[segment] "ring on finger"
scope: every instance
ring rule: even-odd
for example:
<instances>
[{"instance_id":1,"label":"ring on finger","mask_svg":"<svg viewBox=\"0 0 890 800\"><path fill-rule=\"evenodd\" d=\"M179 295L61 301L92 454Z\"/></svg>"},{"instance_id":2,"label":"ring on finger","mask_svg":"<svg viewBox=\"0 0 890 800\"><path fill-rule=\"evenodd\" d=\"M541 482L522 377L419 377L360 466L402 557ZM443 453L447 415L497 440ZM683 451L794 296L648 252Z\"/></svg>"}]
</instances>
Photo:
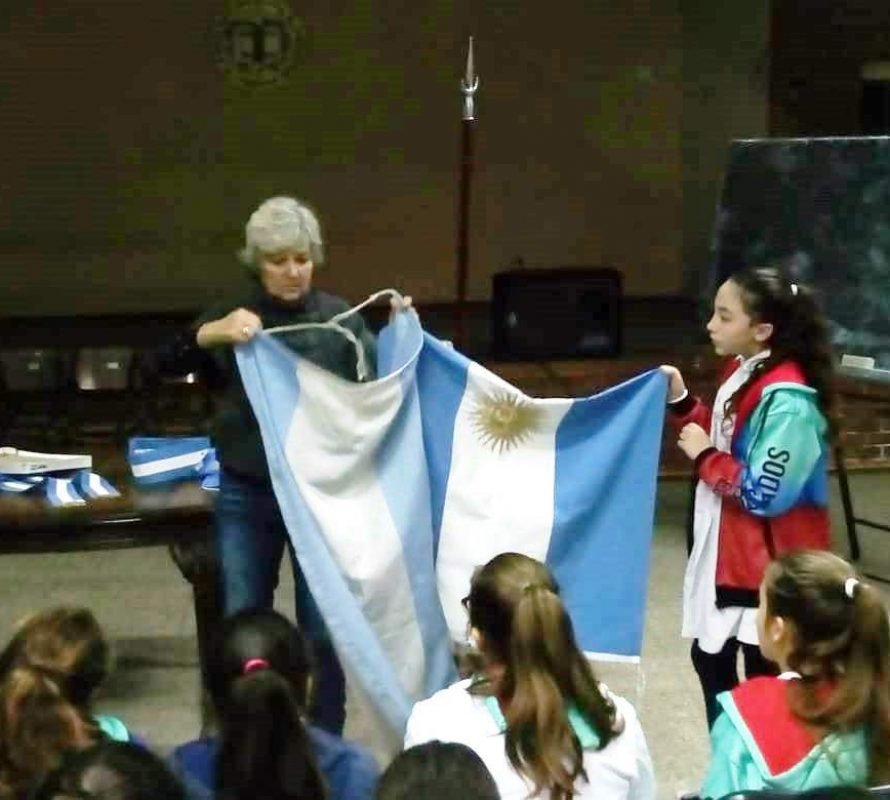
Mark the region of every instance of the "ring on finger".
<instances>
[{"instance_id":1,"label":"ring on finger","mask_svg":"<svg viewBox=\"0 0 890 800\"><path fill-rule=\"evenodd\" d=\"M245 336L249 336L251 332L251 330L250 326L246 325L242 327L242 334Z\"/></svg>"}]
</instances>

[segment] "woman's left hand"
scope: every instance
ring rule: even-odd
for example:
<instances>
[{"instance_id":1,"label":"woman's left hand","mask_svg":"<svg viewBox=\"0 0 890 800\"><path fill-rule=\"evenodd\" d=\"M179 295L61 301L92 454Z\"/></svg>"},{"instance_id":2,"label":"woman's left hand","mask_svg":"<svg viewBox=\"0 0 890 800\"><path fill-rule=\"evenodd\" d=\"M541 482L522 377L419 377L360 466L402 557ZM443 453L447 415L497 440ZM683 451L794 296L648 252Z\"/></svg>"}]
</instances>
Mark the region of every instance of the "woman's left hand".
<instances>
[{"instance_id":1,"label":"woman's left hand","mask_svg":"<svg viewBox=\"0 0 890 800\"><path fill-rule=\"evenodd\" d=\"M711 447L712 443L708 434L701 426L695 423L688 423L681 429L678 441L678 445L690 460L694 460L705 450Z\"/></svg>"},{"instance_id":2,"label":"woman's left hand","mask_svg":"<svg viewBox=\"0 0 890 800\"><path fill-rule=\"evenodd\" d=\"M398 312L408 310L413 308L412 296L403 296L400 298L396 296L390 296L390 322Z\"/></svg>"}]
</instances>

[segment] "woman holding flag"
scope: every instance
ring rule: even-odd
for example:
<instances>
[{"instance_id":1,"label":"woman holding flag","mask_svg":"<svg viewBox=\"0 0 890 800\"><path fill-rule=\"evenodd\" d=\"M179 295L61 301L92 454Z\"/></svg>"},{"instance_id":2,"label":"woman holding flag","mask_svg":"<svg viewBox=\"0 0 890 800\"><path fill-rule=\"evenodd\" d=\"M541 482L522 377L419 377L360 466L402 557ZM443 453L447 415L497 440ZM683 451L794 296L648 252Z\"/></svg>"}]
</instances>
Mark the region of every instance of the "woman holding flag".
<instances>
[{"instance_id":1,"label":"woman holding flag","mask_svg":"<svg viewBox=\"0 0 890 800\"><path fill-rule=\"evenodd\" d=\"M318 218L308 206L292 197L273 197L263 202L250 217L245 228L245 245L240 256L254 284L238 302L213 308L199 318L159 358L162 373L180 375L197 371L218 394L217 411L211 425L211 436L220 464L220 488L215 510L217 545L225 613L229 615L246 608L272 608L283 551L288 550L294 575L297 624L312 644L317 666L317 682L310 714L314 722L331 732L341 733L345 719L345 688L343 672L319 610L303 578L274 493L259 427L241 381L232 346L250 341L261 329L307 323L323 323L350 308L343 299L312 287L314 268L324 262L323 243ZM355 344L335 331L316 328L280 334L279 340L300 356L345 379L355 381L374 377L376 345L374 336L359 314L351 314L341 320L361 344L370 373L358 376Z\"/></svg>"}]
</instances>

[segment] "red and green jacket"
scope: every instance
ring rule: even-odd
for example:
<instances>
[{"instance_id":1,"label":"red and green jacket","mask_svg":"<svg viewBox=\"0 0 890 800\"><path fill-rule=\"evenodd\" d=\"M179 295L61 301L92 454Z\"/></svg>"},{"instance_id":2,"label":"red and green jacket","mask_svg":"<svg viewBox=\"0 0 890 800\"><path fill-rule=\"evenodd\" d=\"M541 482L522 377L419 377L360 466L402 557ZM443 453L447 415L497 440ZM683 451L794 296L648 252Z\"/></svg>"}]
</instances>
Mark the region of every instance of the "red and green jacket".
<instances>
[{"instance_id":1,"label":"red and green jacket","mask_svg":"<svg viewBox=\"0 0 890 800\"><path fill-rule=\"evenodd\" d=\"M798 549L826 549L830 546L828 500L826 421L820 410L816 391L807 385L799 365L789 361L780 363L755 378L738 402L730 452L723 452L714 447L707 448L695 461L695 474L722 498L716 577L718 607L734 606L757 607L757 592L767 564L779 554ZM692 421L710 432L712 410L699 399L689 396L670 407L674 421L681 426ZM724 381L739 365L735 358L724 373Z\"/></svg>"},{"instance_id":2,"label":"red and green jacket","mask_svg":"<svg viewBox=\"0 0 890 800\"><path fill-rule=\"evenodd\" d=\"M817 738L792 712L788 697L789 686L796 676L792 673L777 677L758 677L743 683L730 692L721 693L717 698L722 710L711 731L711 761L700 795L704 798L719 798L738 791L767 789L797 792L815 788L848 785L864 786L868 778L868 753L867 738L862 728Z\"/></svg>"}]
</instances>

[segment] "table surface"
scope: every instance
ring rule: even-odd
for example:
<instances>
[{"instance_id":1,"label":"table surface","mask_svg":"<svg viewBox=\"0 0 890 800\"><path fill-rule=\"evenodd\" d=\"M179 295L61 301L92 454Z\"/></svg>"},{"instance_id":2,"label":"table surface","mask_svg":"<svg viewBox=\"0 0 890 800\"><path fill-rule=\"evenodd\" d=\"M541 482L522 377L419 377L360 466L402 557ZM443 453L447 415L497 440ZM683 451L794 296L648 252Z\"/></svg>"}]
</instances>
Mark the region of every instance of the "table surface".
<instances>
[{"instance_id":1,"label":"table surface","mask_svg":"<svg viewBox=\"0 0 890 800\"><path fill-rule=\"evenodd\" d=\"M890 370L886 369L872 368L865 368L843 365L838 368L839 374L846 377L863 380L869 382L890 386Z\"/></svg>"},{"instance_id":2,"label":"table surface","mask_svg":"<svg viewBox=\"0 0 890 800\"><path fill-rule=\"evenodd\" d=\"M52 507L40 496L0 494L0 553L112 549L174 543L178 541L205 539L211 524L214 494L203 490L197 482L186 482L153 487L137 487L130 476L122 453L92 448L78 450L93 453L93 470L107 479L121 493L119 497L90 499L82 506Z\"/></svg>"}]
</instances>

